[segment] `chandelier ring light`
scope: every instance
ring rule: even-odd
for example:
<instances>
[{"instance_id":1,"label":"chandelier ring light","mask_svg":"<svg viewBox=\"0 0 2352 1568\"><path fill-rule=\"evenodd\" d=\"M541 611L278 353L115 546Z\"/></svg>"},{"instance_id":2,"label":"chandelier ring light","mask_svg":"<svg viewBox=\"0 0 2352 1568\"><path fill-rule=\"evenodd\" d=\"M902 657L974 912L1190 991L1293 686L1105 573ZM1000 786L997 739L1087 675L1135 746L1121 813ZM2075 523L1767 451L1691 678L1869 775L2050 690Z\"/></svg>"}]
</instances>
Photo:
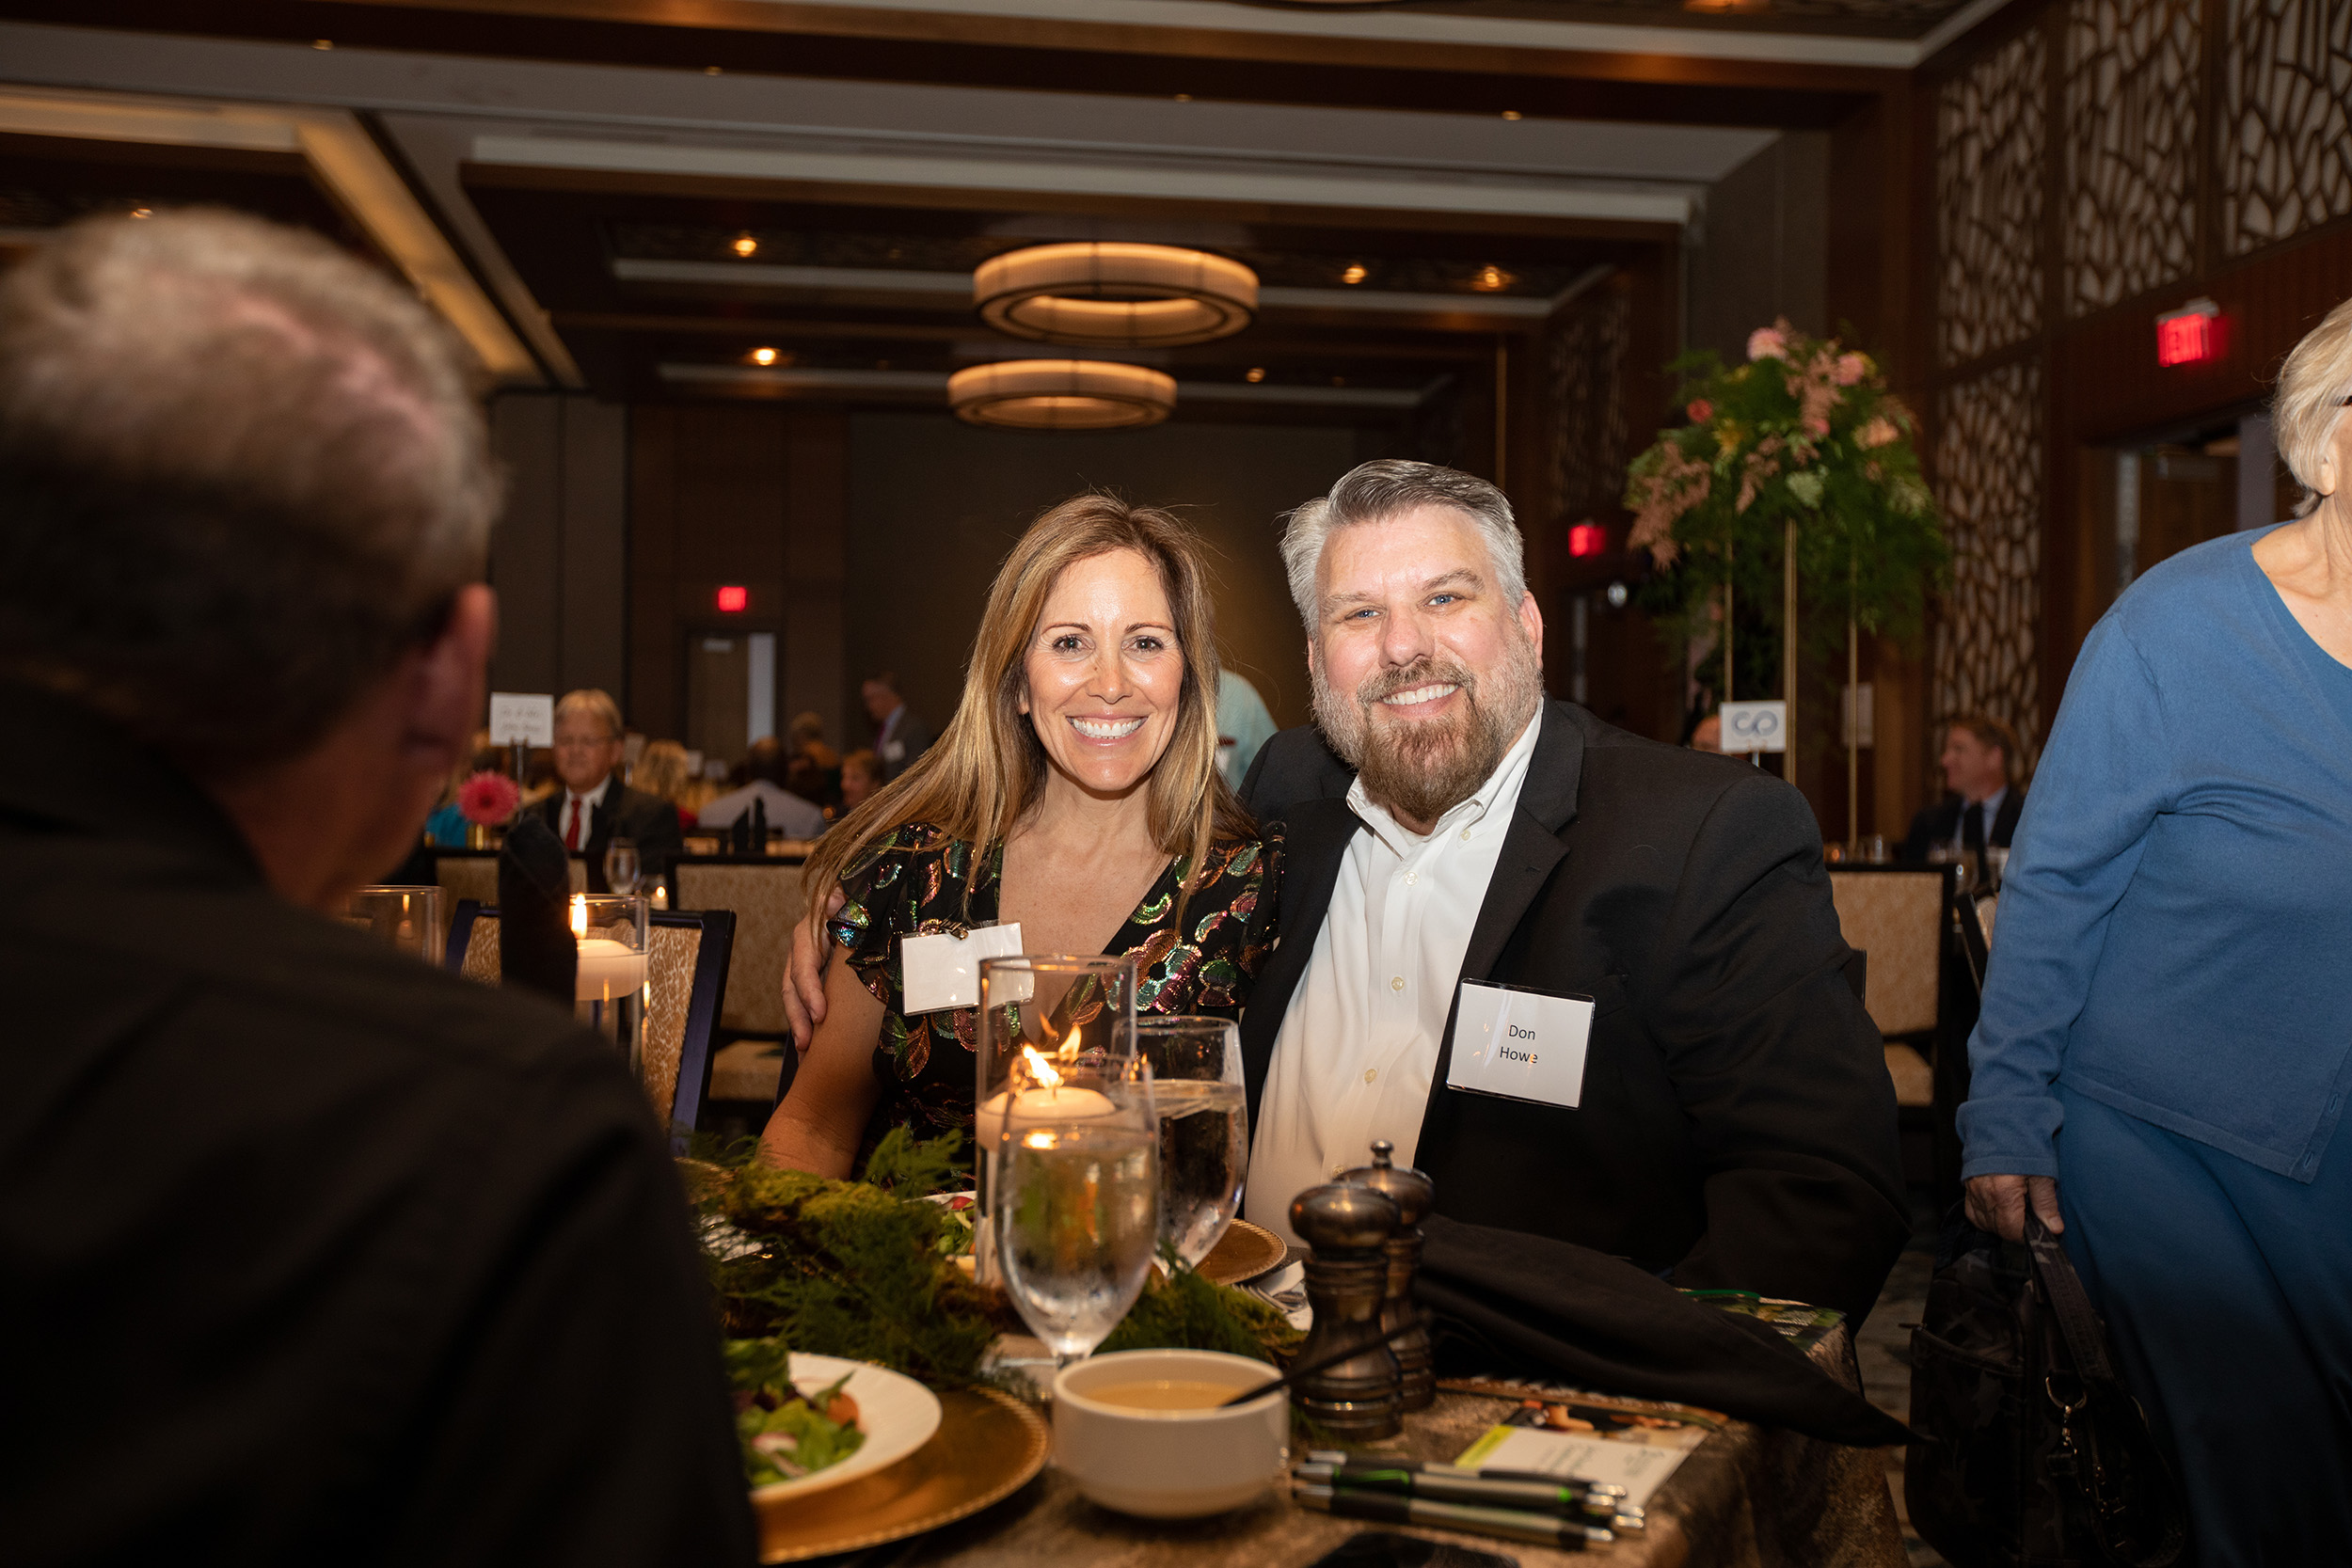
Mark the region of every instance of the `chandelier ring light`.
<instances>
[{"instance_id":1,"label":"chandelier ring light","mask_svg":"<svg viewBox=\"0 0 2352 1568\"><path fill-rule=\"evenodd\" d=\"M1018 429L1073 431L1132 428L1158 423L1173 410L1178 388L1173 378L1158 371L1126 363L1068 359L1023 359L977 365L955 372L948 380L948 402L958 417L971 423Z\"/></svg>"},{"instance_id":2,"label":"chandelier ring light","mask_svg":"<svg viewBox=\"0 0 2352 1568\"><path fill-rule=\"evenodd\" d=\"M1172 346L1208 341L1239 332L1250 324L1258 305L1258 277L1249 268L1223 257L1179 247L1124 242L1085 242L1044 245L1009 252L983 262L974 273L975 303L984 322L1011 337L1090 346Z\"/></svg>"}]
</instances>

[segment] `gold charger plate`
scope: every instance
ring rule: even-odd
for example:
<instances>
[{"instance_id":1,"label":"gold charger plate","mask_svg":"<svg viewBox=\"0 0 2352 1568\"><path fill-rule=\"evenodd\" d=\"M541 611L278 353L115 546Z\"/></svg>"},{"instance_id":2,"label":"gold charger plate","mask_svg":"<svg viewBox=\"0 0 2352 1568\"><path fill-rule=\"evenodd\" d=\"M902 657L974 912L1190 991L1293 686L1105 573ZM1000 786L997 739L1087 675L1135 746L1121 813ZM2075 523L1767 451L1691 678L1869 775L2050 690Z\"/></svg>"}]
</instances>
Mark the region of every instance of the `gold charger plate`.
<instances>
[{"instance_id":1,"label":"gold charger plate","mask_svg":"<svg viewBox=\"0 0 2352 1568\"><path fill-rule=\"evenodd\" d=\"M755 1504L763 1563L787 1562L876 1545L929 1531L987 1508L1020 1488L1041 1470L1050 1448L1049 1431L1040 1415L1019 1401L989 1389L941 1392L942 1422L931 1439L913 1454L871 1475L805 1497L784 1497Z\"/></svg>"},{"instance_id":2,"label":"gold charger plate","mask_svg":"<svg viewBox=\"0 0 2352 1568\"><path fill-rule=\"evenodd\" d=\"M1237 1218L1198 1267L1198 1273L1216 1284L1234 1284L1253 1277L1280 1264L1287 1255L1287 1245L1272 1232Z\"/></svg>"}]
</instances>

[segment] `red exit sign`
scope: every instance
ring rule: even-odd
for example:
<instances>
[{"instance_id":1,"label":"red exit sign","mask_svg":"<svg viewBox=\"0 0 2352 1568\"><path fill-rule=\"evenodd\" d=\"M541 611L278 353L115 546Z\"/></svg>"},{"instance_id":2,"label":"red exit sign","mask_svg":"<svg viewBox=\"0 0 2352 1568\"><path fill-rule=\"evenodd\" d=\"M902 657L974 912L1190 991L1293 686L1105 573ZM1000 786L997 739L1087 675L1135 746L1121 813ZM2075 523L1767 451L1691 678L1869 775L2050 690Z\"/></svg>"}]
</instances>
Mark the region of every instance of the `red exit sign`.
<instances>
[{"instance_id":1,"label":"red exit sign","mask_svg":"<svg viewBox=\"0 0 2352 1568\"><path fill-rule=\"evenodd\" d=\"M2219 358L2222 352L2221 320L2218 306L2210 298L2199 298L2175 310L2166 312L2156 317L2156 343L2158 365L2165 367L2201 363Z\"/></svg>"}]
</instances>

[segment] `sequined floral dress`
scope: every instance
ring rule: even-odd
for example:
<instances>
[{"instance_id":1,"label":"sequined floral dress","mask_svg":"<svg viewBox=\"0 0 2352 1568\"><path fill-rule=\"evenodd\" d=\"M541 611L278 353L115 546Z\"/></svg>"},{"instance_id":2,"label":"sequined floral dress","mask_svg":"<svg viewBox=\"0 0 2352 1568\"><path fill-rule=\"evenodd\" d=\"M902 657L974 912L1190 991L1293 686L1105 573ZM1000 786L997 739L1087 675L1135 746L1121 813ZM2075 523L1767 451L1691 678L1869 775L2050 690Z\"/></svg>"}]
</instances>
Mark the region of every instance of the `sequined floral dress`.
<instances>
[{"instance_id":1,"label":"sequined floral dress","mask_svg":"<svg viewBox=\"0 0 2352 1568\"><path fill-rule=\"evenodd\" d=\"M993 851L975 882L966 913L963 884L973 846L925 823L905 824L873 842L845 871L841 882L846 897L830 926L851 968L886 1010L872 1066L883 1091L866 1131L853 1170L890 1128L903 1124L924 1138L959 1127L969 1134L974 1116L977 1009L906 1015L898 939L996 921L1003 850ZM1187 901L1180 900L1184 860L1168 864L1104 951L1137 960L1137 1013L1237 1016L1273 943L1281 850L1279 835L1213 844L1208 875ZM1184 902L1184 931L1174 927L1179 901Z\"/></svg>"}]
</instances>

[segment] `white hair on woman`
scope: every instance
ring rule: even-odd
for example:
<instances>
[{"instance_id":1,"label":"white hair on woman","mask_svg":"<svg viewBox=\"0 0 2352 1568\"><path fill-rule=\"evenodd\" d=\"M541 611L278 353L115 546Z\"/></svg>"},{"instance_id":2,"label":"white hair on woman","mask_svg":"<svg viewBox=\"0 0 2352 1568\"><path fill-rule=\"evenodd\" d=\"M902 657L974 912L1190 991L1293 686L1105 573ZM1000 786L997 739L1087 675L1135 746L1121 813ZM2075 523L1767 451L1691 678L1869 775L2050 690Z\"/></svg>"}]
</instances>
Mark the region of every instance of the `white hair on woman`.
<instances>
[{"instance_id":1,"label":"white hair on woman","mask_svg":"<svg viewBox=\"0 0 2352 1568\"><path fill-rule=\"evenodd\" d=\"M1495 485L1469 474L1426 463L1391 459L1365 463L1344 474L1328 494L1304 503L1290 514L1280 546L1293 598L1311 637L1321 621L1315 600L1315 578L1324 546L1332 528L1384 521L1423 505L1446 505L1465 514L1484 537L1501 594L1507 605L1516 606L1526 594L1522 539L1508 500Z\"/></svg>"},{"instance_id":2,"label":"white hair on woman","mask_svg":"<svg viewBox=\"0 0 2352 1568\"><path fill-rule=\"evenodd\" d=\"M2352 299L2334 308L2288 355L2281 372L2273 408L2274 438L2279 451L2304 493L2293 511L2296 517L2308 515L2320 504L2319 475L2352 388ZM2338 474L2337 483L2340 488L2352 475Z\"/></svg>"}]
</instances>

